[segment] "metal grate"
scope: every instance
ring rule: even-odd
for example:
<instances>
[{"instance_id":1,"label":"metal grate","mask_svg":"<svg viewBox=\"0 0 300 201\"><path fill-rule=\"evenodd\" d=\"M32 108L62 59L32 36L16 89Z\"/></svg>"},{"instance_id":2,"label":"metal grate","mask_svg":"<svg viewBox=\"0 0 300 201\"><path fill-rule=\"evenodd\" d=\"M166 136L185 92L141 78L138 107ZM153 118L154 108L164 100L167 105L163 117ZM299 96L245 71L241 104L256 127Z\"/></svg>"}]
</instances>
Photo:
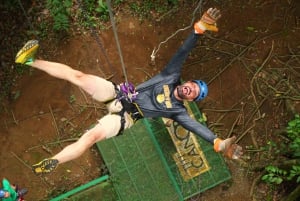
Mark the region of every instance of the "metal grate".
<instances>
[{"instance_id":1,"label":"metal grate","mask_svg":"<svg viewBox=\"0 0 300 201\"><path fill-rule=\"evenodd\" d=\"M134 201L167 201L186 200L231 178L230 173L221 155L214 152L212 145L201 138L197 137L196 138L210 168L192 179L184 180L173 158L174 153L176 153L176 149L161 118L155 119L145 119L141 120L131 128L125 131L123 135L116 137L97 143L97 146L110 173L109 182L111 182L108 188L103 188L102 184L98 184L81 192L76 193L65 200L78 200L89 197L89 200L98 200L103 201L107 200ZM202 116L195 103L190 103L189 106L191 115L197 120L201 118Z\"/></svg>"}]
</instances>

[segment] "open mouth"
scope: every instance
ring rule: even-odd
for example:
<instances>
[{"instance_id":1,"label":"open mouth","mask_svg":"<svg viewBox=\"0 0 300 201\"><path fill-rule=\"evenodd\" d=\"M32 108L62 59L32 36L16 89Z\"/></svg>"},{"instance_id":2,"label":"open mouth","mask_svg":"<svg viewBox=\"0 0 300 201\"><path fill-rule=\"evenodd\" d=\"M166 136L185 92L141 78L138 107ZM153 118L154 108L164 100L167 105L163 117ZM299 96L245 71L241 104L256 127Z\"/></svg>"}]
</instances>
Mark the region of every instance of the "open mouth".
<instances>
[{"instance_id":1,"label":"open mouth","mask_svg":"<svg viewBox=\"0 0 300 201\"><path fill-rule=\"evenodd\" d=\"M190 95L191 93L191 89L189 87L185 86L178 86L177 89L178 95L182 98L184 98Z\"/></svg>"},{"instance_id":2,"label":"open mouth","mask_svg":"<svg viewBox=\"0 0 300 201\"><path fill-rule=\"evenodd\" d=\"M181 91L183 91L181 93L187 96L190 95L191 91L192 90L188 87L186 86L182 86L184 87L181 87Z\"/></svg>"}]
</instances>

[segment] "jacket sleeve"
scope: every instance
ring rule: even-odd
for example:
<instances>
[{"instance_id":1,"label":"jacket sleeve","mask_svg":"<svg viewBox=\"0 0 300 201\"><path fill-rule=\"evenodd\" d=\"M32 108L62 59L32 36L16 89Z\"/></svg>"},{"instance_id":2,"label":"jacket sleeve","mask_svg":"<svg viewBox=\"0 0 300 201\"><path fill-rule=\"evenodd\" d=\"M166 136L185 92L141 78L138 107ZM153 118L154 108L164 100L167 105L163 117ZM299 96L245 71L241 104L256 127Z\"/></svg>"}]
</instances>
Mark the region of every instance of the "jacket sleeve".
<instances>
[{"instance_id":1,"label":"jacket sleeve","mask_svg":"<svg viewBox=\"0 0 300 201\"><path fill-rule=\"evenodd\" d=\"M196 33L192 32L173 56L169 62L164 69L163 68L162 74L172 74L176 73L180 75L183 64L190 53L197 43L199 36L199 34L194 34Z\"/></svg>"},{"instance_id":2,"label":"jacket sleeve","mask_svg":"<svg viewBox=\"0 0 300 201\"><path fill-rule=\"evenodd\" d=\"M211 130L197 121L193 119L186 113L184 114L178 115L172 119L178 122L178 123L186 129L192 132L198 136L201 137L212 144L214 143L214 139L218 138L217 137Z\"/></svg>"}]
</instances>

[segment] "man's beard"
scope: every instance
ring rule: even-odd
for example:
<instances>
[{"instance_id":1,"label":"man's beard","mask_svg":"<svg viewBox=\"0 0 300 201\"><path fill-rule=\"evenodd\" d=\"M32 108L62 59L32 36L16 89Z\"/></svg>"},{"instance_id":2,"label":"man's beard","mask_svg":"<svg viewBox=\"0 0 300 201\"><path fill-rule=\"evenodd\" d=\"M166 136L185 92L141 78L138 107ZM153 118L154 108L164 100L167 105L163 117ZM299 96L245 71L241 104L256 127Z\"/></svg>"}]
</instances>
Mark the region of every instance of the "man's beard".
<instances>
[{"instance_id":1,"label":"man's beard","mask_svg":"<svg viewBox=\"0 0 300 201\"><path fill-rule=\"evenodd\" d=\"M178 96L182 99L185 99L185 95L183 93L183 86L177 86L177 92Z\"/></svg>"}]
</instances>

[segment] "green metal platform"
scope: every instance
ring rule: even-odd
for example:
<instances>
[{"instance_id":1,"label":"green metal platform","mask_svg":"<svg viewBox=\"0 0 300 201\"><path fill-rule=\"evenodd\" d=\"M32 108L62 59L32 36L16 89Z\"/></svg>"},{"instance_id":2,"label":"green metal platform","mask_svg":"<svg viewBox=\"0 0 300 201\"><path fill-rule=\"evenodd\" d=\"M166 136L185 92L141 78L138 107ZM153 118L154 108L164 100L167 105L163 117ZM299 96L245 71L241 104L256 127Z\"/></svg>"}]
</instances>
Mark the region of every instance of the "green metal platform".
<instances>
[{"instance_id":1,"label":"green metal platform","mask_svg":"<svg viewBox=\"0 0 300 201\"><path fill-rule=\"evenodd\" d=\"M207 142L200 137L196 137L209 165L210 169L199 175L187 181L184 180L172 156L176 153L176 149L166 128L161 118L155 119L144 119L140 120L131 128L125 131L123 135L116 137L97 143L98 148L109 171L109 177L104 183L106 188L101 187L102 183L93 186L74 194L67 199L62 200L86 200L87 195L92 195L93 199L87 200L111 201L109 200L132 201L180 201L185 200L230 179L231 175L221 155L214 152L212 145ZM195 119L201 119L201 114L195 102L188 105L193 113ZM52 199L56 201L61 199Z\"/></svg>"}]
</instances>

